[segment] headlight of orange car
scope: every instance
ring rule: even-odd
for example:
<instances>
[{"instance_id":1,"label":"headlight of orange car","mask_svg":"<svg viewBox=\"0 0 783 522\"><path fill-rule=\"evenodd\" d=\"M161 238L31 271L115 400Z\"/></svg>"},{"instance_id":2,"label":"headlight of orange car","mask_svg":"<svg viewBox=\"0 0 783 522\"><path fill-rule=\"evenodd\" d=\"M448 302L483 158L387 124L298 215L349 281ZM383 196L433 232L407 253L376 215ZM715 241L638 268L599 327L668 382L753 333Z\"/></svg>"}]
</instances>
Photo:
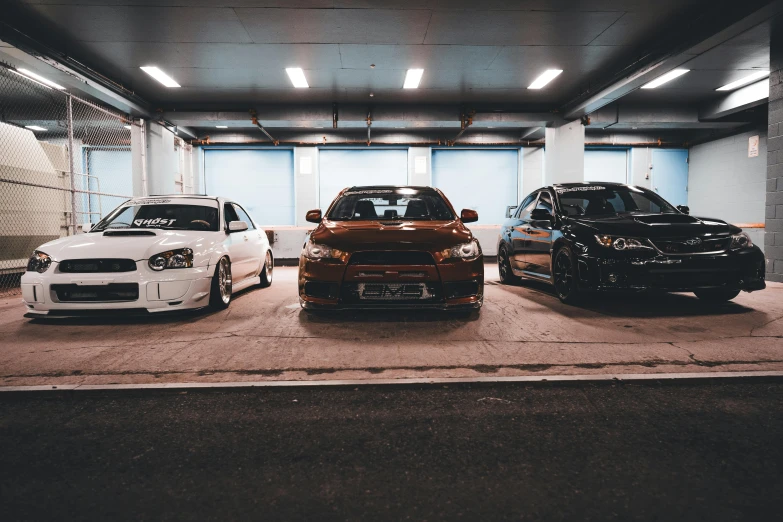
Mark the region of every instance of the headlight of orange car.
<instances>
[{"instance_id":1,"label":"headlight of orange car","mask_svg":"<svg viewBox=\"0 0 783 522\"><path fill-rule=\"evenodd\" d=\"M313 260L330 259L340 259L344 254L344 252L340 250L332 248L326 245L311 242L307 242L304 247L303 252L306 258Z\"/></svg>"},{"instance_id":2,"label":"headlight of orange car","mask_svg":"<svg viewBox=\"0 0 783 522\"><path fill-rule=\"evenodd\" d=\"M472 260L477 258L482 254L479 242L474 238L471 242L458 245L441 251L441 254L444 259L455 259Z\"/></svg>"}]
</instances>

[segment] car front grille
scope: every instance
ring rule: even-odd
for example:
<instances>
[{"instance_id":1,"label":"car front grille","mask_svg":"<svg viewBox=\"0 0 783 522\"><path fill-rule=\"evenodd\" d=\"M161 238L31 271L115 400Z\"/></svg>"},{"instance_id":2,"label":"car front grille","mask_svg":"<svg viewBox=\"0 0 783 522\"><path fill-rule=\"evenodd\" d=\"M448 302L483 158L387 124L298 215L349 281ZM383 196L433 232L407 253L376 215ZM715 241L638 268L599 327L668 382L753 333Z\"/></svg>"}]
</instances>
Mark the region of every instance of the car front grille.
<instances>
[{"instance_id":1,"label":"car front grille","mask_svg":"<svg viewBox=\"0 0 783 522\"><path fill-rule=\"evenodd\" d=\"M665 254L672 255L682 255L712 253L725 251L729 248L731 239L729 238L715 238L711 239L693 238L653 240L653 243L658 250Z\"/></svg>"},{"instance_id":2,"label":"car front grille","mask_svg":"<svg viewBox=\"0 0 783 522\"><path fill-rule=\"evenodd\" d=\"M130 259L74 259L72 260L65 260L59 263L59 271L65 273L106 273L129 272L136 271L137 267L136 262Z\"/></svg>"},{"instance_id":3,"label":"car front grille","mask_svg":"<svg viewBox=\"0 0 783 522\"><path fill-rule=\"evenodd\" d=\"M434 265L434 259L430 253L421 251L366 251L353 253L349 260L349 265L401 265L405 266L418 265Z\"/></svg>"},{"instance_id":4,"label":"car front grille","mask_svg":"<svg viewBox=\"0 0 783 522\"><path fill-rule=\"evenodd\" d=\"M56 296L58 302L127 302L139 300L139 285L136 283L111 283L106 285L87 285L65 284L55 284L51 285L51 290Z\"/></svg>"},{"instance_id":5,"label":"car front grille","mask_svg":"<svg viewBox=\"0 0 783 522\"><path fill-rule=\"evenodd\" d=\"M390 282L386 283L346 283L342 285L341 300L346 303L366 303L370 302L381 303L418 303L442 300L442 292L439 284L432 283L400 282Z\"/></svg>"}]
</instances>

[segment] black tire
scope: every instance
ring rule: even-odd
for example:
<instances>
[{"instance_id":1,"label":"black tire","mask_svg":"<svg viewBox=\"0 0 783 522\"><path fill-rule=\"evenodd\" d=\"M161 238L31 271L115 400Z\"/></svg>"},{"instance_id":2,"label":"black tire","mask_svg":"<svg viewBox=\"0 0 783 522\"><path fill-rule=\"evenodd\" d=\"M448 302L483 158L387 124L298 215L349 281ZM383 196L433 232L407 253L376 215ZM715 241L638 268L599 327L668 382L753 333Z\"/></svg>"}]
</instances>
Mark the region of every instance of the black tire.
<instances>
[{"instance_id":1,"label":"black tire","mask_svg":"<svg viewBox=\"0 0 783 522\"><path fill-rule=\"evenodd\" d=\"M218 310L223 310L229 307L232 297L232 281L230 260L226 257L222 257L216 266L210 289L209 303L212 308Z\"/></svg>"},{"instance_id":2,"label":"black tire","mask_svg":"<svg viewBox=\"0 0 783 522\"><path fill-rule=\"evenodd\" d=\"M563 246L554 253L552 265L552 280L556 294L563 303L570 304L574 304L579 301L581 294L578 287L577 266L576 259L569 246Z\"/></svg>"},{"instance_id":3,"label":"black tire","mask_svg":"<svg viewBox=\"0 0 783 522\"><path fill-rule=\"evenodd\" d=\"M498 266L500 277L500 281L502 284L511 285L519 283L519 277L513 274L506 246L502 246L499 251L497 256L498 262Z\"/></svg>"},{"instance_id":4,"label":"black tire","mask_svg":"<svg viewBox=\"0 0 783 522\"><path fill-rule=\"evenodd\" d=\"M694 293L700 300L716 303L721 303L729 301L738 296L741 290L725 289L715 288L717 289L707 289L695 290Z\"/></svg>"},{"instance_id":5,"label":"black tire","mask_svg":"<svg viewBox=\"0 0 783 522\"><path fill-rule=\"evenodd\" d=\"M271 286L273 280L274 260L272 255L270 251L267 251L265 260L261 270L259 287L264 288Z\"/></svg>"}]
</instances>

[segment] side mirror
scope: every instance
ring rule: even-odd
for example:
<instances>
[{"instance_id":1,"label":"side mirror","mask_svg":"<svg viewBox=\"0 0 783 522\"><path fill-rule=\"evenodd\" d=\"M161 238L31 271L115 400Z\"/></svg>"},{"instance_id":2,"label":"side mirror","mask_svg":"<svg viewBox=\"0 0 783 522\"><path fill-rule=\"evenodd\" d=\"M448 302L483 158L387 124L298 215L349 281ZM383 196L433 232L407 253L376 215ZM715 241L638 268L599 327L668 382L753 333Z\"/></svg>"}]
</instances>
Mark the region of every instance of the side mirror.
<instances>
[{"instance_id":1,"label":"side mirror","mask_svg":"<svg viewBox=\"0 0 783 522\"><path fill-rule=\"evenodd\" d=\"M531 213L531 220L536 221L552 221L553 217L549 211L545 209L534 209Z\"/></svg>"},{"instance_id":2,"label":"side mirror","mask_svg":"<svg viewBox=\"0 0 783 522\"><path fill-rule=\"evenodd\" d=\"M508 206L506 212L506 218L511 218L514 214L517 208L517 206Z\"/></svg>"},{"instance_id":3,"label":"side mirror","mask_svg":"<svg viewBox=\"0 0 783 522\"><path fill-rule=\"evenodd\" d=\"M463 223L468 223L475 222L479 220L478 214L475 210L469 209L462 209L460 217Z\"/></svg>"},{"instance_id":4,"label":"side mirror","mask_svg":"<svg viewBox=\"0 0 783 522\"><path fill-rule=\"evenodd\" d=\"M229 232L236 232L248 230L248 228L249 228L247 223L243 221L231 221L228 226Z\"/></svg>"},{"instance_id":5,"label":"side mirror","mask_svg":"<svg viewBox=\"0 0 783 522\"><path fill-rule=\"evenodd\" d=\"M81 224L82 232L86 233L90 231L92 229L93 225L92 223L88 222Z\"/></svg>"},{"instance_id":6,"label":"side mirror","mask_svg":"<svg viewBox=\"0 0 783 522\"><path fill-rule=\"evenodd\" d=\"M306 218L305 218L307 222L316 223L320 223L322 219L322 213L320 209L314 209L316 210L311 210L306 213Z\"/></svg>"},{"instance_id":7,"label":"side mirror","mask_svg":"<svg viewBox=\"0 0 783 522\"><path fill-rule=\"evenodd\" d=\"M681 212L686 215L690 213L690 210L688 206L682 205L678 205L676 208Z\"/></svg>"}]
</instances>

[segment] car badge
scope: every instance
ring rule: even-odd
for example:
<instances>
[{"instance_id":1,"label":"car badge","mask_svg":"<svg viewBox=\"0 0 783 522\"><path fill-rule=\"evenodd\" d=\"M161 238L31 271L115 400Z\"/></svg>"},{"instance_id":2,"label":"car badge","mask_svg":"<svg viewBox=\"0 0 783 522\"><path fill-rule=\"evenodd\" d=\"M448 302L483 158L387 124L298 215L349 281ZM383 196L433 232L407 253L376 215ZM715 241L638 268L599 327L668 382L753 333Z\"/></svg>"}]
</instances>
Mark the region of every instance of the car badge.
<instances>
[{"instance_id":1,"label":"car badge","mask_svg":"<svg viewBox=\"0 0 783 522\"><path fill-rule=\"evenodd\" d=\"M685 244L690 246L694 246L698 245L702 243L702 240L699 238L691 238L693 239L689 239L684 242Z\"/></svg>"}]
</instances>

